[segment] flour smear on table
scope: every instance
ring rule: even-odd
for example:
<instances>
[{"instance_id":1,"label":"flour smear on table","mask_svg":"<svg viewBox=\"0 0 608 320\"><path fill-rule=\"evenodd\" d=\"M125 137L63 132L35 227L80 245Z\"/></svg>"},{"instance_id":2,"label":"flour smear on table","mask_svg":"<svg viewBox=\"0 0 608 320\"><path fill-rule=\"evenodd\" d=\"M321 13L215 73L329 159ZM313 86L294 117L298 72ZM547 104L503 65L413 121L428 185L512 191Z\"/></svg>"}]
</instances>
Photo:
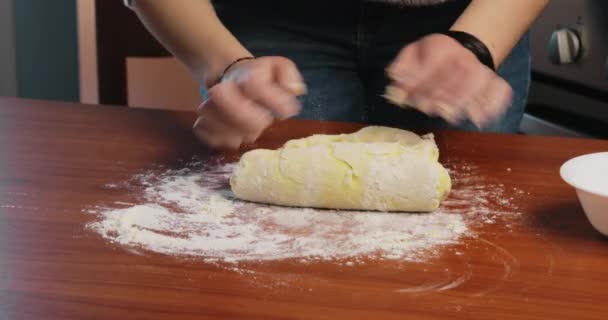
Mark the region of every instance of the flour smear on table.
<instances>
[{"instance_id":1,"label":"flour smear on table","mask_svg":"<svg viewBox=\"0 0 608 320\"><path fill-rule=\"evenodd\" d=\"M118 202L100 205L84 210L97 215L98 219L86 226L112 242L131 248L141 249L169 255L194 257L209 262L233 263L270 260L297 259L303 262L318 261L342 261L348 265L359 262L362 257L389 260L422 261L436 254L444 247L461 242L464 238L474 236L474 225L516 220L517 210L513 205L514 199L505 197L506 191L504 185L485 183L477 173L477 168L463 164L448 164L454 181L454 189L440 209L433 213L418 214L328 210L280 207L245 202L235 199L230 191L228 181L236 164L228 164L211 166L194 161L183 165L183 169L155 169L135 176L130 182L105 185L110 189L134 193L139 200L134 203Z\"/></svg>"}]
</instances>

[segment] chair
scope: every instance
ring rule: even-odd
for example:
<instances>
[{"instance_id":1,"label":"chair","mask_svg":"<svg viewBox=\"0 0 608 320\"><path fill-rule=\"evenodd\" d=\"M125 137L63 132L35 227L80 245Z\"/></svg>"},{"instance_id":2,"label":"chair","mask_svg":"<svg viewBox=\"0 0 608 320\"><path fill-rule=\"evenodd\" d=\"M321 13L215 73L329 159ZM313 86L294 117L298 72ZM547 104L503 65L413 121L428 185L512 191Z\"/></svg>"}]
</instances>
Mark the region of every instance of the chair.
<instances>
[{"instance_id":1,"label":"chair","mask_svg":"<svg viewBox=\"0 0 608 320\"><path fill-rule=\"evenodd\" d=\"M170 53L162 47L146 29L131 10L124 6L121 0L97 0L95 4L96 14L96 25L99 95L99 102L102 104L127 105L128 101L127 92L127 57L171 57Z\"/></svg>"}]
</instances>

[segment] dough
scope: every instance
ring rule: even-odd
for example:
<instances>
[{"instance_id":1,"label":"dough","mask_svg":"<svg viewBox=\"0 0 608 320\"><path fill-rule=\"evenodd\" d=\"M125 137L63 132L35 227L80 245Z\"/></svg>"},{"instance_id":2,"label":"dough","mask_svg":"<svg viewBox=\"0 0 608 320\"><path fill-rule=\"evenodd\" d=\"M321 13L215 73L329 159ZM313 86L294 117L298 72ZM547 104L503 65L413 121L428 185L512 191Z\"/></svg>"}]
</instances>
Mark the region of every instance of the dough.
<instances>
[{"instance_id":1,"label":"dough","mask_svg":"<svg viewBox=\"0 0 608 320\"><path fill-rule=\"evenodd\" d=\"M446 198L451 188L451 182L448 172L438 161L439 152L431 133L421 137L411 132L387 127L370 126L352 134L332 135L314 135L306 138L288 141L283 147L277 150L258 149L245 153L240 160L230 182L233 191L236 197L245 200L287 206L388 211L429 212L438 208L441 201Z\"/></svg>"}]
</instances>

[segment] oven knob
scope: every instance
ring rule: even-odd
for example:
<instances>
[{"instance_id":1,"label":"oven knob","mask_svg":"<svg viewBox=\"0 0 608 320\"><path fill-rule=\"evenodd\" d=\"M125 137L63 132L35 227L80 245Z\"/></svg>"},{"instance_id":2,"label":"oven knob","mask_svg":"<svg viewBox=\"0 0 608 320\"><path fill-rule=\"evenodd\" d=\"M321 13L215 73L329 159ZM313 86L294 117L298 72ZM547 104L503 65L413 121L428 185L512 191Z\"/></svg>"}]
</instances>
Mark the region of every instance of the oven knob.
<instances>
[{"instance_id":1,"label":"oven knob","mask_svg":"<svg viewBox=\"0 0 608 320\"><path fill-rule=\"evenodd\" d=\"M582 50L581 43L581 39L576 30L564 28L565 29L560 29L553 32L549 44L549 60L554 64L568 64L577 62L581 55Z\"/></svg>"}]
</instances>

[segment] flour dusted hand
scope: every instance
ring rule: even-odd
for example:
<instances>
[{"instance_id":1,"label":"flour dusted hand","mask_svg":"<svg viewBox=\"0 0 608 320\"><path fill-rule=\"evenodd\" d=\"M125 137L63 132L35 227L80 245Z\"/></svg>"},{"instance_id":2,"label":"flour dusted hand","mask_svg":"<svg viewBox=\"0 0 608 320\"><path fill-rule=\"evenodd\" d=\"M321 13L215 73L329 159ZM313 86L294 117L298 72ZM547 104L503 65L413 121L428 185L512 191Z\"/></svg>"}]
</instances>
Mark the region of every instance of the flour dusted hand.
<instances>
[{"instance_id":1,"label":"flour dusted hand","mask_svg":"<svg viewBox=\"0 0 608 320\"><path fill-rule=\"evenodd\" d=\"M277 119L286 119L299 113L301 106L295 97L305 93L306 87L300 74L295 64L287 58L279 57L260 57L255 59L241 61L233 65L224 76L221 82L213 86L209 91L209 98L197 108L198 117L194 125L194 133L204 143L213 148L220 148L235 149L243 144L252 143L261 135L263 131Z\"/></svg>"},{"instance_id":2,"label":"flour dusted hand","mask_svg":"<svg viewBox=\"0 0 608 320\"><path fill-rule=\"evenodd\" d=\"M419 136L411 132L392 128L371 126L352 134L334 135L314 135L306 138L288 141L283 147L277 150L260 149L251 151L243 155L230 181L233 192L239 199L279 205L302 207L390 211L429 212L438 208L441 201L445 199L451 188L451 182L448 172L438 161L438 150L432 135Z\"/></svg>"}]
</instances>

